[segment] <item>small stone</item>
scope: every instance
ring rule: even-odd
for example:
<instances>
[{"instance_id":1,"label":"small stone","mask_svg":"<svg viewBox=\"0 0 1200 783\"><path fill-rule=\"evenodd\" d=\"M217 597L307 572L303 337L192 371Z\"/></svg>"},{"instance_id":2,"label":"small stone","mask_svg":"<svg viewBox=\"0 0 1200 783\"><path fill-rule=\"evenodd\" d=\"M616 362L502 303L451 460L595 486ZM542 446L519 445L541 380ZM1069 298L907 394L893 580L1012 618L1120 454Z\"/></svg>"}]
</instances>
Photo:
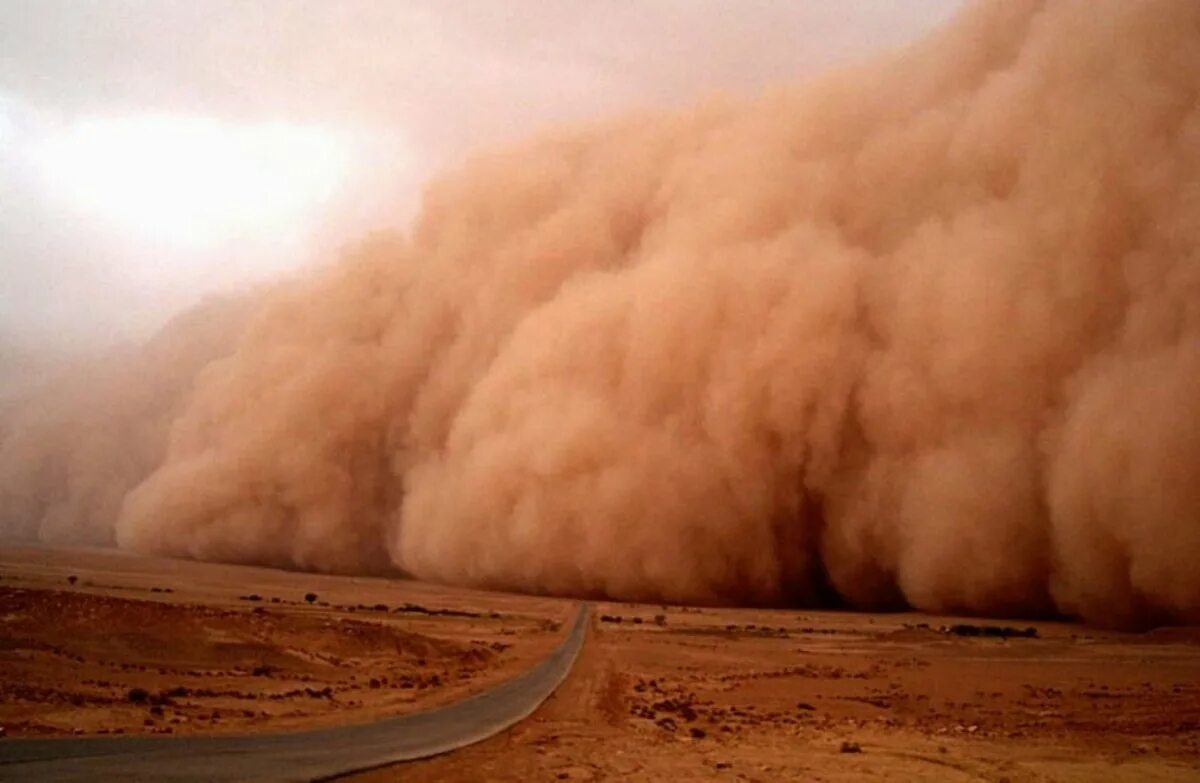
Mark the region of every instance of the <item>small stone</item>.
<instances>
[{"instance_id":1,"label":"small stone","mask_svg":"<svg viewBox=\"0 0 1200 783\"><path fill-rule=\"evenodd\" d=\"M840 748L840 753L861 753L862 751L861 747L857 742L849 741L842 741Z\"/></svg>"}]
</instances>

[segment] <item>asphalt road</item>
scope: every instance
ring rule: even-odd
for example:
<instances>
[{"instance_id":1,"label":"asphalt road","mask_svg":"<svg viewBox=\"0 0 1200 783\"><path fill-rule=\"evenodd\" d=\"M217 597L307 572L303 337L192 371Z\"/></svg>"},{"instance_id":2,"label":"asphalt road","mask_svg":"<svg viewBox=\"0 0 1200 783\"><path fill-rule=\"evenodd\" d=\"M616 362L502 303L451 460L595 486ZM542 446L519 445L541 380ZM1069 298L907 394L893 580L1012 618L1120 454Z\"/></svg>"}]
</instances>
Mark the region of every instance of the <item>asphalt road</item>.
<instances>
[{"instance_id":1,"label":"asphalt road","mask_svg":"<svg viewBox=\"0 0 1200 783\"><path fill-rule=\"evenodd\" d=\"M530 715L565 680L585 639L589 609L581 603L575 621L563 642L531 670L483 693L444 707L367 724L287 733L220 737L143 737L22 740L0 739L0 781L201 781L311 781L447 752L493 736Z\"/></svg>"}]
</instances>

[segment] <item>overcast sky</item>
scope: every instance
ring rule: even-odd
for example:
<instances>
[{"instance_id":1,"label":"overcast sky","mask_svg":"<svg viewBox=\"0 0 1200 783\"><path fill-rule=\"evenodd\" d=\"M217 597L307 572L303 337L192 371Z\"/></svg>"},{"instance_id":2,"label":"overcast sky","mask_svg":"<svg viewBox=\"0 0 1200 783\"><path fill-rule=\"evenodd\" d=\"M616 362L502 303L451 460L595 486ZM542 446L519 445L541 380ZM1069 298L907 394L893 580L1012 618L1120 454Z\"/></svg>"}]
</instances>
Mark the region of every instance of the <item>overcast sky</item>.
<instances>
[{"instance_id":1,"label":"overcast sky","mask_svg":"<svg viewBox=\"0 0 1200 783\"><path fill-rule=\"evenodd\" d=\"M415 207L421 181L480 145L511 140L546 124L653 104L676 103L716 91L747 93L912 40L952 14L959 0L454 0L0 0L0 365L28 349L82 350L140 337L207 292L237 286L306 263L314 249L375 225L404 226Z\"/></svg>"}]
</instances>

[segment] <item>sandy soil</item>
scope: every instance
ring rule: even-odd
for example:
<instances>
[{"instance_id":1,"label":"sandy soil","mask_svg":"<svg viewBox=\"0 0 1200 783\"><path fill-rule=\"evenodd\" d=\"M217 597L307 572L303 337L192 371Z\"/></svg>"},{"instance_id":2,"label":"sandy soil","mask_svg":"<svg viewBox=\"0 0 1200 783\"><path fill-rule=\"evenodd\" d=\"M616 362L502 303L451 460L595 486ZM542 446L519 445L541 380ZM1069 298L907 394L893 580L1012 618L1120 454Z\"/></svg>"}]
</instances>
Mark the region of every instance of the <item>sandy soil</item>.
<instances>
[{"instance_id":1,"label":"sandy soil","mask_svg":"<svg viewBox=\"0 0 1200 783\"><path fill-rule=\"evenodd\" d=\"M1200 629L1166 629L1128 635L1061 623L995 622L905 614L878 615L596 604L585 650L569 680L533 718L490 740L446 756L361 775L359 780L781 780L1200 781ZM570 602L453 589L398 580L335 577L134 557L111 552L0 548L0 723L10 737L70 733L244 732L354 722L450 702L517 673L554 647L572 610ZM1003 635L969 635L979 628L1007 628Z\"/></svg>"},{"instance_id":2,"label":"sandy soil","mask_svg":"<svg viewBox=\"0 0 1200 783\"><path fill-rule=\"evenodd\" d=\"M359 776L361 781L499 780L808 780L1141 781L1200 780L1200 629L1167 629L1141 634L1118 634L1059 623L999 623L921 616L739 610L690 610L598 604L591 634L576 670L559 692L530 720L493 739L454 754ZM954 625L1034 627L1038 637L963 636L949 629Z\"/></svg>"},{"instance_id":3,"label":"sandy soil","mask_svg":"<svg viewBox=\"0 0 1200 783\"><path fill-rule=\"evenodd\" d=\"M72 734L171 733L242 733L355 722L422 709L462 698L529 668L559 641L571 604L563 601L481 593L397 580L334 577L134 557L113 552L9 547L0 550L0 733L9 737Z\"/></svg>"}]
</instances>

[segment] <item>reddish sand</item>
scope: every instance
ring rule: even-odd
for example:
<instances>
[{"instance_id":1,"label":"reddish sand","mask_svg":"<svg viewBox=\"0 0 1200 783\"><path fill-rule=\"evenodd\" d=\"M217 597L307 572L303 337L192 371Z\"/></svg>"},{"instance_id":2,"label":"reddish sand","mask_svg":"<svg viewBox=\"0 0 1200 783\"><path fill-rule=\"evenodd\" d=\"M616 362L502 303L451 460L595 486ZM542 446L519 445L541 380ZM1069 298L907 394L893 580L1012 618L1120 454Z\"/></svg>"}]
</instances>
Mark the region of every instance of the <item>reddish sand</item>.
<instances>
[{"instance_id":1,"label":"reddish sand","mask_svg":"<svg viewBox=\"0 0 1200 783\"><path fill-rule=\"evenodd\" d=\"M367 773L362 780L745 780L1200 781L1200 629L1175 628L1126 635L1068 624L803 611L713 609L597 604L580 662L559 692L530 719L493 739L442 757ZM72 733L261 731L366 720L452 701L529 667L561 638L571 602L447 588L400 580L334 577L133 557L112 552L11 549L0 551L0 724L10 736ZM1006 635L967 635L975 628L1007 628Z\"/></svg>"},{"instance_id":2,"label":"reddish sand","mask_svg":"<svg viewBox=\"0 0 1200 783\"><path fill-rule=\"evenodd\" d=\"M706 610L599 605L591 634L574 675L532 719L497 737L451 755L362 775L364 781L498 780L788 780L1137 781L1200 780L1200 629L1170 629L1141 634L1118 634L1059 623L998 623L914 615L876 615L802 611ZM1037 628L1038 638L969 637L937 630L960 623Z\"/></svg>"},{"instance_id":3,"label":"reddish sand","mask_svg":"<svg viewBox=\"0 0 1200 783\"><path fill-rule=\"evenodd\" d=\"M7 736L78 734L233 732L262 731L361 721L446 703L478 691L526 669L555 645L570 607L566 602L447 589L407 581L335 577L132 557L110 552L12 548L0 551L0 725Z\"/></svg>"}]
</instances>

